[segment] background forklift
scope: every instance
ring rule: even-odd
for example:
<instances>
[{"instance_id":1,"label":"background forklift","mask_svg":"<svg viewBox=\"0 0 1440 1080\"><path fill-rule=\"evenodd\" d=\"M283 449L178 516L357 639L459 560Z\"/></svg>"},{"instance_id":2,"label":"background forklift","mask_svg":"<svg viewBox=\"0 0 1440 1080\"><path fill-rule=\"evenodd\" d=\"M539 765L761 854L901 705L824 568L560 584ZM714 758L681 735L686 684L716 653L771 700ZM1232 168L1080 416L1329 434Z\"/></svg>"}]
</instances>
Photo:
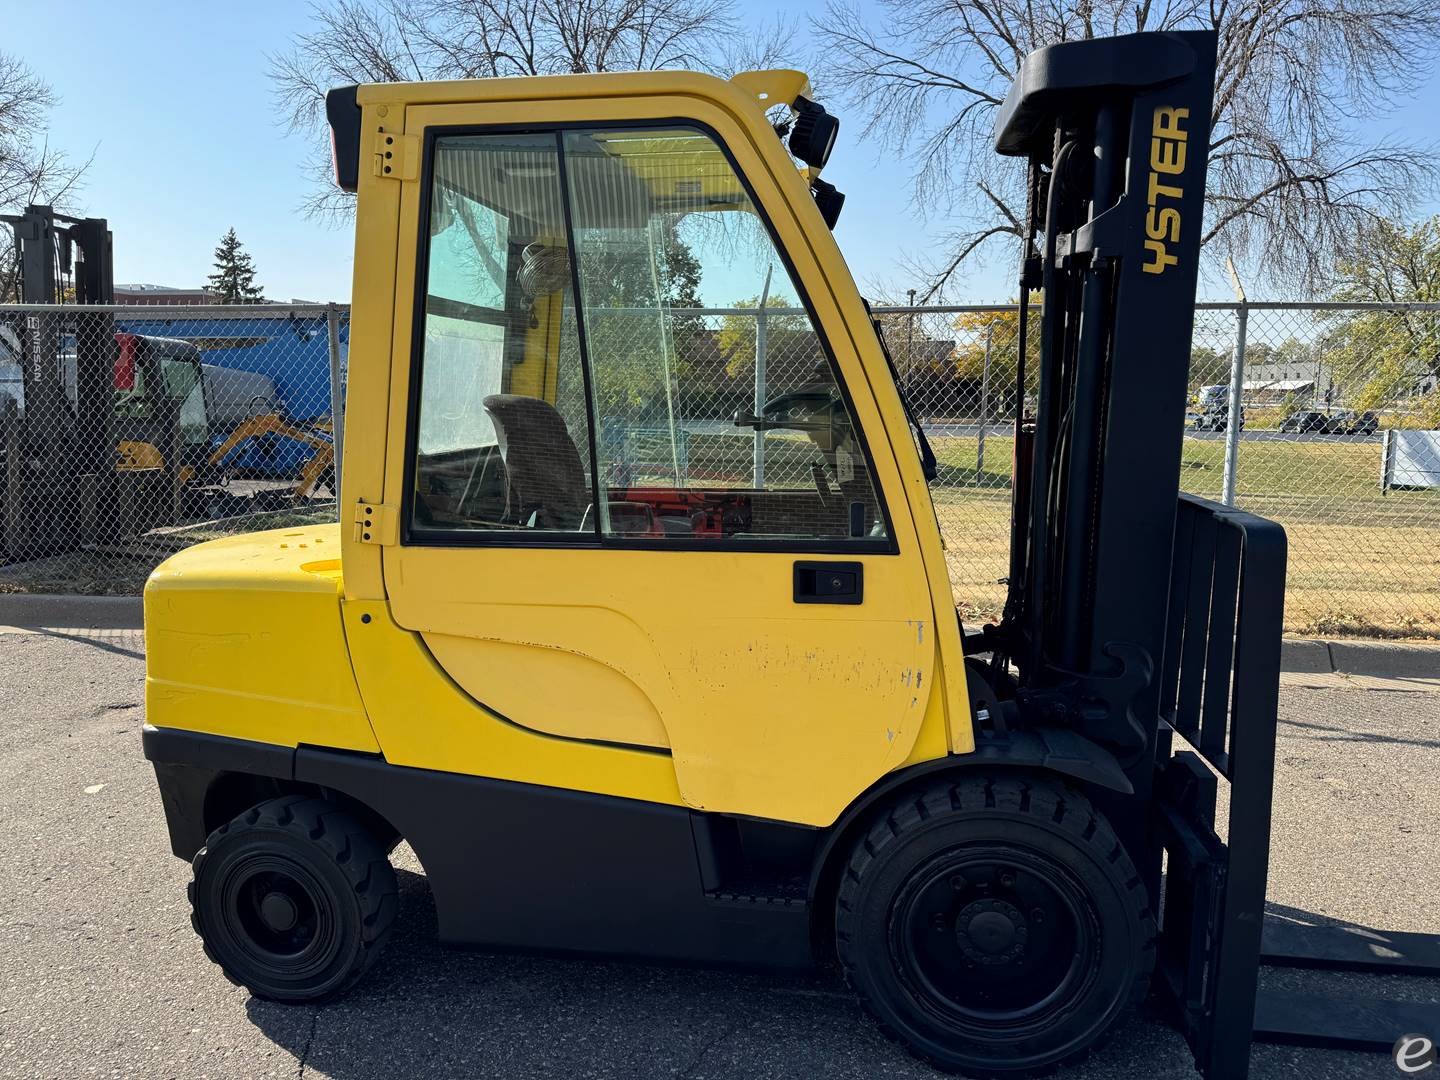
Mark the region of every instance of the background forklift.
<instances>
[{"instance_id":1,"label":"background forklift","mask_svg":"<svg viewBox=\"0 0 1440 1080\"><path fill-rule=\"evenodd\" d=\"M778 966L834 960L884 1030L939 1067L977 1076L1037 1075L1081 1058L1152 990L1187 1037L1205 1076L1243 1078L1253 1033L1371 1045L1434 1022L1433 1010L1387 1006L1381 1031L1355 1030L1322 1002L1258 1000L1286 550L1279 526L1177 490L1217 40L1197 31L1064 43L1029 57L998 117L997 151L1027 160L1030 198L1020 296L1043 288L1036 412L1017 411L1009 596L998 625L959 627L928 487L936 461L902 397L882 343L830 234L844 198L820 177L838 130L798 72L749 72L728 82L678 72L342 88L328 97L339 186L359 193L354 313L341 526L228 538L186 550L158 569L146 587L147 756L155 765L174 854L193 862L192 917L210 958L259 997L300 1002L344 991L374 963L396 913L396 883L386 853L403 838L422 861L446 942ZM795 433L816 457L799 482L760 476L613 475L595 431L670 407L680 378L666 360L675 313L664 300L665 230L726 213L717 274L736 274L742 224L791 281L827 359L821 373L735 417L745 439ZM1270 942L1275 959L1318 963L1338 940L1352 963L1375 962L1353 941L1293 935ZM1434 939L1392 934L1386 942L1412 971ZM654 334L638 348L615 328L639 306ZM1228 844L1217 832L1218 781L1228 786ZM663 376L637 383L636 363Z\"/></svg>"},{"instance_id":2,"label":"background forklift","mask_svg":"<svg viewBox=\"0 0 1440 1080\"><path fill-rule=\"evenodd\" d=\"M13 561L123 540L154 527L182 520L191 508L189 496L205 471L210 436L205 381L199 348L183 340L118 332L112 313L71 306L113 304L113 239L105 219L69 217L45 205L31 205L20 215L0 216L14 231L20 303L48 306L7 316L3 330L4 351L12 354L21 374L10 405L3 491L5 526L0 551Z\"/></svg>"},{"instance_id":3,"label":"background forklift","mask_svg":"<svg viewBox=\"0 0 1440 1080\"><path fill-rule=\"evenodd\" d=\"M75 307L113 304L113 240L105 219L71 217L34 204L22 214L0 216L14 231L20 303L46 307L0 317L0 368L14 376L0 385L0 408L13 411L0 419L8 432L0 453L0 557L16 560L128 540L158 526L292 505L310 499L322 485L334 489L333 441L326 430L296 424L277 414L269 396L256 400L260 410L216 430L209 382L236 387L257 377L203 364L200 347L183 339L118 330L113 313ZM262 499L225 490L237 456L247 447L279 438L310 448L291 489L266 491Z\"/></svg>"}]
</instances>

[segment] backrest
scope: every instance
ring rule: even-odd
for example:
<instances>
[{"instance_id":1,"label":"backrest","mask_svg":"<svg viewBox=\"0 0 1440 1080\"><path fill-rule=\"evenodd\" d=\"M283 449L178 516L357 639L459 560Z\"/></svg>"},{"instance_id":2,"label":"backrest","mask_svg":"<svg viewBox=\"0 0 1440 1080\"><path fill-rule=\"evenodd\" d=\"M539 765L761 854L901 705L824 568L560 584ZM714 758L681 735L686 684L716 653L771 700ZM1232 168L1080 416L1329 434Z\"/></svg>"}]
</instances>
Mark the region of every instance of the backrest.
<instances>
[{"instance_id":1,"label":"backrest","mask_svg":"<svg viewBox=\"0 0 1440 1080\"><path fill-rule=\"evenodd\" d=\"M591 500L591 490L581 456L559 412L549 402L533 397L503 394L486 396L483 405L492 418L507 477L507 518L526 524L533 513L537 527L553 529L579 529Z\"/></svg>"}]
</instances>

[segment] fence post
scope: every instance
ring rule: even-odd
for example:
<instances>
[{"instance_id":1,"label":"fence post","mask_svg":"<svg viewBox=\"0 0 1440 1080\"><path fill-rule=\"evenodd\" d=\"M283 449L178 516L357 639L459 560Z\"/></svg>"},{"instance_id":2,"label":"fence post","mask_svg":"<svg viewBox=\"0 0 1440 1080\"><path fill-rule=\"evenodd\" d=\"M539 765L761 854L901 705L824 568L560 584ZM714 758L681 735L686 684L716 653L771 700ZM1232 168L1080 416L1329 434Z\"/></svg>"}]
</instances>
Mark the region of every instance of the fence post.
<instances>
[{"instance_id":1,"label":"fence post","mask_svg":"<svg viewBox=\"0 0 1440 1080\"><path fill-rule=\"evenodd\" d=\"M914 299L916 290L908 289L909 311L907 315L906 350L903 372L900 376L902 390L908 395L912 379L913 367L913 336L915 312L915 306Z\"/></svg>"},{"instance_id":2,"label":"fence post","mask_svg":"<svg viewBox=\"0 0 1440 1080\"><path fill-rule=\"evenodd\" d=\"M1222 488L1222 502L1229 507L1235 504L1240 430L1243 423L1242 394L1243 375L1246 349L1248 318L1248 304L1242 300L1237 306L1237 321L1228 399L1226 424L1225 461Z\"/></svg>"},{"instance_id":3,"label":"fence post","mask_svg":"<svg viewBox=\"0 0 1440 1080\"><path fill-rule=\"evenodd\" d=\"M983 475L984 467L985 440L987 432L988 404L988 388L990 373L992 342L994 325L992 321L987 327L984 351L980 400L979 430L977 444L977 459L976 480L977 484Z\"/></svg>"},{"instance_id":4,"label":"fence post","mask_svg":"<svg viewBox=\"0 0 1440 1080\"><path fill-rule=\"evenodd\" d=\"M338 507L340 496L343 444L344 413L341 368L339 329L339 309L335 303L328 303L326 313L330 374L334 487L334 493Z\"/></svg>"},{"instance_id":5,"label":"fence post","mask_svg":"<svg viewBox=\"0 0 1440 1080\"><path fill-rule=\"evenodd\" d=\"M767 307L773 269L773 265L768 267L764 284L756 311L755 371L753 413L758 418L763 417L766 393ZM765 485L765 433L763 427L757 426L754 433L753 468L752 485L755 490L763 490Z\"/></svg>"}]
</instances>

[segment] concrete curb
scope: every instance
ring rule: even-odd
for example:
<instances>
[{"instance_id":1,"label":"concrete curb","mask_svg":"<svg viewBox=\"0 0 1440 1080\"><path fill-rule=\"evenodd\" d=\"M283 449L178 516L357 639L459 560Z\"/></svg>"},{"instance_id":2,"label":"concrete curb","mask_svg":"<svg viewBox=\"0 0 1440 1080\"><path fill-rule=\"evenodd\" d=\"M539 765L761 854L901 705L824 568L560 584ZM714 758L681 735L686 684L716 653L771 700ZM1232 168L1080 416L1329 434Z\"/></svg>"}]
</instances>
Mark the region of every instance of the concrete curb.
<instances>
[{"instance_id":1,"label":"concrete curb","mask_svg":"<svg viewBox=\"0 0 1440 1080\"><path fill-rule=\"evenodd\" d=\"M1285 639L1282 643L1282 670L1289 673L1318 674L1334 673L1390 679L1440 679L1440 644L1407 644L1382 642Z\"/></svg>"},{"instance_id":2,"label":"concrete curb","mask_svg":"<svg viewBox=\"0 0 1440 1080\"><path fill-rule=\"evenodd\" d=\"M107 629L140 629L143 625L143 605L141 596L82 596L55 594L13 594L0 594L0 625L24 627L53 627Z\"/></svg>"}]
</instances>

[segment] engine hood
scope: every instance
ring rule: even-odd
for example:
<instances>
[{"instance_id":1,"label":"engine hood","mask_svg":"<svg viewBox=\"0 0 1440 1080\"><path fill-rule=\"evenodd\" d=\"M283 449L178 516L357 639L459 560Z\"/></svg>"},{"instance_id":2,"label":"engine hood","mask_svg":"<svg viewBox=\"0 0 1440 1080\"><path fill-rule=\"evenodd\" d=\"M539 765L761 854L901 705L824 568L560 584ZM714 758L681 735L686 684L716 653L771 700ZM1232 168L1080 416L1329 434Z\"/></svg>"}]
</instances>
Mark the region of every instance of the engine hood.
<instances>
[{"instance_id":1,"label":"engine hood","mask_svg":"<svg viewBox=\"0 0 1440 1080\"><path fill-rule=\"evenodd\" d=\"M338 523L239 535L198 544L171 557L153 572L145 588L146 686L147 722L157 727L173 727L290 746L302 743L375 752L378 748L355 683L341 615L342 585Z\"/></svg>"}]
</instances>

